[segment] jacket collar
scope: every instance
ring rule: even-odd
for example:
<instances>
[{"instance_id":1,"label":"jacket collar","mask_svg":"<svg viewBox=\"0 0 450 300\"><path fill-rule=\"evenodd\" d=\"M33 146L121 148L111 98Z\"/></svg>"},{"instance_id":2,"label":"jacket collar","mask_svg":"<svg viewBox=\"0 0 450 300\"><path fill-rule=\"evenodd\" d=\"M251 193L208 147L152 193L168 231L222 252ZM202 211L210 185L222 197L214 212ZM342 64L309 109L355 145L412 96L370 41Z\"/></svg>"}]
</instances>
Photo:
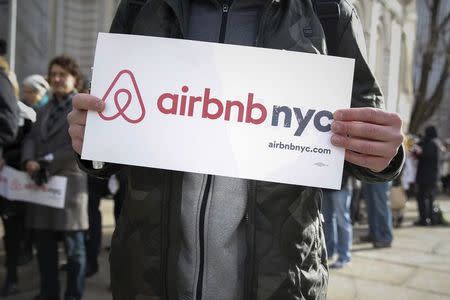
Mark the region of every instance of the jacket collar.
<instances>
[{"instance_id":1,"label":"jacket collar","mask_svg":"<svg viewBox=\"0 0 450 300\"><path fill-rule=\"evenodd\" d=\"M190 9L189 0L164 0L173 10L176 16L180 23L183 36L185 37L188 29L189 21L189 17Z\"/></svg>"}]
</instances>

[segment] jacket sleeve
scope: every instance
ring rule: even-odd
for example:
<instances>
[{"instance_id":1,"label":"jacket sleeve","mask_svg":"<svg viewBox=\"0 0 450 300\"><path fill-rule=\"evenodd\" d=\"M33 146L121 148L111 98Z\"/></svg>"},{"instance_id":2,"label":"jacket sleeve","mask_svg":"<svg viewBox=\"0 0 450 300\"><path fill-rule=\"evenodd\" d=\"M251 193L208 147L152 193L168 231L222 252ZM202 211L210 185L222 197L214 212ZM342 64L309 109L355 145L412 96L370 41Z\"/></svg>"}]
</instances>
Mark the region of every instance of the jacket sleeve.
<instances>
[{"instance_id":1,"label":"jacket sleeve","mask_svg":"<svg viewBox=\"0 0 450 300\"><path fill-rule=\"evenodd\" d=\"M18 131L18 125L19 111L16 98L14 95L13 87L12 86L6 75L3 71L0 71L0 157L2 157L3 147L8 144L14 142Z\"/></svg>"},{"instance_id":2,"label":"jacket sleeve","mask_svg":"<svg viewBox=\"0 0 450 300\"><path fill-rule=\"evenodd\" d=\"M128 0L121 0L115 15L112 22L110 29L110 33L126 33L127 21L128 7L129 5Z\"/></svg>"},{"instance_id":3,"label":"jacket sleeve","mask_svg":"<svg viewBox=\"0 0 450 300\"><path fill-rule=\"evenodd\" d=\"M345 1L341 1L341 16L338 26L338 40L337 55L343 57L351 58L355 59L355 69L352 96L351 107L371 107L380 108L383 101L383 96L380 87L368 65L364 35L361 23L354 8ZM387 168L381 172L377 173L366 168L345 162L345 166L346 170L360 180L368 182L378 182L389 181L395 178L400 172L404 162L405 157L403 148L402 146Z\"/></svg>"},{"instance_id":4,"label":"jacket sleeve","mask_svg":"<svg viewBox=\"0 0 450 300\"><path fill-rule=\"evenodd\" d=\"M68 143L52 153L53 157L53 159L48 165L47 170L49 174L49 176L52 176L56 174L61 171L66 169L72 165L74 161L73 151L70 143Z\"/></svg>"},{"instance_id":5,"label":"jacket sleeve","mask_svg":"<svg viewBox=\"0 0 450 300\"><path fill-rule=\"evenodd\" d=\"M81 159L80 155L75 153L76 159L79 167L83 171L92 176L99 178L107 178L121 170L123 166L122 165L107 163L104 164L103 168L99 169L94 169L91 161ZM126 33L126 24L127 14L128 0L122 0L119 5L116 13L113 19L110 29L111 33Z\"/></svg>"},{"instance_id":6,"label":"jacket sleeve","mask_svg":"<svg viewBox=\"0 0 450 300\"><path fill-rule=\"evenodd\" d=\"M38 118L36 122L32 124L31 129L29 133L25 135L22 146L22 148L21 165L24 166L27 161L30 160L35 160L37 159L36 154L36 139L38 135L40 119L39 114L38 112Z\"/></svg>"}]
</instances>

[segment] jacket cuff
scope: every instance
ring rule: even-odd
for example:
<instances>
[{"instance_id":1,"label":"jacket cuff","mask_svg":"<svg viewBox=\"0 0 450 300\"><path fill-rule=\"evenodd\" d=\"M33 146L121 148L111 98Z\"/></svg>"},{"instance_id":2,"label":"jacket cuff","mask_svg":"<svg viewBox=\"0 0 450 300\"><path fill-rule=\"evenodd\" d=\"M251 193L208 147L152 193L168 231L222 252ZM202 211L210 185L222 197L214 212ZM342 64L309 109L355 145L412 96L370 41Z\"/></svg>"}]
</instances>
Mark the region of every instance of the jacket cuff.
<instances>
[{"instance_id":1,"label":"jacket cuff","mask_svg":"<svg viewBox=\"0 0 450 300\"><path fill-rule=\"evenodd\" d=\"M384 170L380 172L375 172L371 170L366 168L360 167L346 163L350 165L351 173L358 179L364 182L373 183L391 181L397 177L401 173L405 159L405 154L403 144L399 149L397 154L392 160L388 167Z\"/></svg>"},{"instance_id":2,"label":"jacket cuff","mask_svg":"<svg viewBox=\"0 0 450 300\"><path fill-rule=\"evenodd\" d=\"M106 179L118 172L123 166L118 164L106 163L104 164L103 168L99 169L94 169L91 160L85 160L81 159L81 156L75 152L74 153L77 163L80 169L89 175L98 178L102 179Z\"/></svg>"}]
</instances>

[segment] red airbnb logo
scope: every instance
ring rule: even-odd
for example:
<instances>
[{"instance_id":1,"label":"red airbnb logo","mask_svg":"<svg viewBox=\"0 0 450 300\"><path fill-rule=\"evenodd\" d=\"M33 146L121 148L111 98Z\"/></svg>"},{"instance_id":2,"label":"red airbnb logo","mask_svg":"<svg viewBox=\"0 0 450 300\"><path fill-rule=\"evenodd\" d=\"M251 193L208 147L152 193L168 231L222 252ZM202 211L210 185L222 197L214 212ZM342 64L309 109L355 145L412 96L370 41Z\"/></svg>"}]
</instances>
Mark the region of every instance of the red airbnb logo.
<instances>
[{"instance_id":1,"label":"red airbnb logo","mask_svg":"<svg viewBox=\"0 0 450 300\"><path fill-rule=\"evenodd\" d=\"M18 191L22 189L22 186L19 180L15 178L11 181L10 186L11 190L16 191Z\"/></svg>"},{"instance_id":2,"label":"red airbnb logo","mask_svg":"<svg viewBox=\"0 0 450 300\"><path fill-rule=\"evenodd\" d=\"M255 101L254 93L251 92L247 93L246 101L237 99L232 100L220 99L214 95L211 88L204 88L204 92L199 95L190 95L188 85L183 85L180 92L166 92L160 95L156 100L156 108L161 114L188 117L200 117L203 119L216 120L220 119L224 121L260 125L268 121L270 125L275 127L282 126L286 128L291 128L293 120L298 122L292 126L298 125L294 135L301 136L309 124L313 124L316 130L320 132L327 132L331 131L331 120L334 118L332 112L325 110L318 111L315 109L274 105L273 106L270 120L270 108L262 103ZM109 98L122 76L129 77L140 108L140 113L138 117L132 117L127 112L132 111L132 116L136 114L136 105L131 107L133 95L127 88L119 88L114 91L114 102L117 112L111 116L106 116L102 113L98 114L104 121L111 121L121 116L130 123L135 124L140 122L144 119L146 111L144 104L133 73L129 70L123 70L118 73L102 99L105 103ZM126 95L126 101L119 101L119 97L122 93Z\"/></svg>"},{"instance_id":3,"label":"red airbnb logo","mask_svg":"<svg viewBox=\"0 0 450 300\"><path fill-rule=\"evenodd\" d=\"M100 118L106 121L110 121L122 116L127 122L135 124L141 122L144 118L146 113L144 103L138 87L136 82L134 74L129 70L123 70L118 73L108 89L102 99L105 103L108 100L111 92L114 88L121 77L127 75L130 77L141 111L140 115L136 118L132 118L127 115L127 110L132 102L132 94L129 89L121 88L116 90L114 94L114 103L117 111L114 115L110 116L106 116L102 113L99 113ZM121 94L125 94L127 98L123 106L122 107L119 101L119 97Z\"/></svg>"}]
</instances>

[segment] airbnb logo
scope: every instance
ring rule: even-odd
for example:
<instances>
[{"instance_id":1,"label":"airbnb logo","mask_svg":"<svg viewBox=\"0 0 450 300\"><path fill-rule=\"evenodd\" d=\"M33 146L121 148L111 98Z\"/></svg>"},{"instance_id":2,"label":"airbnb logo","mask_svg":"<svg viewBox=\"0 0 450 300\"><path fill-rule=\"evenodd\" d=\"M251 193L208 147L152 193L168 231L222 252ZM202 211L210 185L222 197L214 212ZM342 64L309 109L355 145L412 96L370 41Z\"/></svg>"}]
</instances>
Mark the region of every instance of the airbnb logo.
<instances>
[{"instance_id":1,"label":"airbnb logo","mask_svg":"<svg viewBox=\"0 0 450 300\"><path fill-rule=\"evenodd\" d=\"M133 73L129 70L123 70L118 73L108 89L102 99L105 102L107 102L115 87L118 82L121 78L126 78L127 74L131 81L140 109L140 113L137 118L133 118L128 115L127 112L132 101L132 93L129 89L121 88L117 89L113 94L114 102L117 112L111 116L106 116L102 113L99 113L99 115L103 120L108 121L114 120L120 116L124 118L127 122L135 124L141 122L144 118L146 113L144 103L138 87ZM126 95L126 100L122 106L119 100L119 95Z\"/></svg>"},{"instance_id":2,"label":"airbnb logo","mask_svg":"<svg viewBox=\"0 0 450 300\"><path fill-rule=\"evenodd\" d=\"M307 127L311 124L318 132L329 132L331 129L332 112L325 110L317 111L314 109L273 105L272 110L263 104L255 101L254 93L247 93L246 99L242 101L238 99L232 100L221 100L213 95L211 88L205 88L202 95L190 95L188 86L184 85L179 93L173 93L167 92L160 95L156 100L156 107L159 113L166 115L176 115L186 117L191 117L198 116L204 119L215 120L223 119L223 121L260 125L268 121L272 127L282 126L286 128L297 127L294 136L301 136ZM117 111L111 116L107 116L103 113L98 114L103 120L108 121L114 120L120 116L130 123L137 124L143 120L146 112L143 100L138 87L133 73L129 70L123 70L118 73L102 99L106 103L113 94L115 107ZM122 78L131 81L138 107L134 101L134 105L131 109L133 94L130 90L123 88L116 88L116 85L121 86L124 84L130 86L129 82L123 82ZM126 96L125 100L118 97L122 95ZM141 111L135 117L137 108ZM130 117L130 113L134 118Z\"/></svg>"}]
</instances>

